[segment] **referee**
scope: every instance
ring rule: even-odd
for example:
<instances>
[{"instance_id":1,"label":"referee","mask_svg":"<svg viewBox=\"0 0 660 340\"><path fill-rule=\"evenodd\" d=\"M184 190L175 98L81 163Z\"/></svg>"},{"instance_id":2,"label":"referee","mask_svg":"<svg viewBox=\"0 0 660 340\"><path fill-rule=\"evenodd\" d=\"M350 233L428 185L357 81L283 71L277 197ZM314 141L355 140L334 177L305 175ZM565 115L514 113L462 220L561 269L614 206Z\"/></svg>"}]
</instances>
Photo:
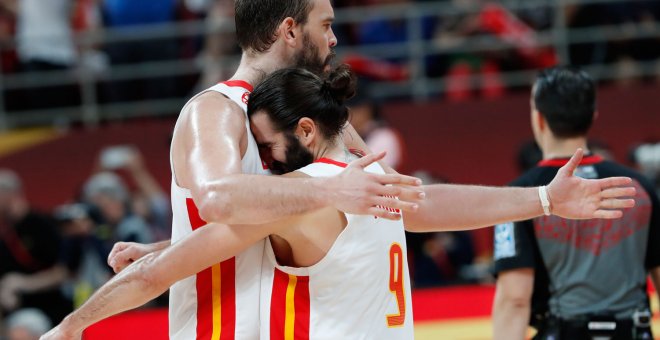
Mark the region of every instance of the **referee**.
<instances>
[{"instance_id":1,"label":"referee","mask_svg":"<svg viewBox=\"0 0 660 340\"><path fill-rule=\"evenodd\" d=\"M621 219L572 221L553 216L546 216L520 222L503 224L495 226L495 271L498 277L493 311L494 335L495 340L525 339L528 323L538 330L534 339L572 340L593 339L651 339L649 298L646 291L647 273L651 277L656 288L660 288L660 210L657 196L648 180L636 172L595 155L586 155L574 175L586 178L603 178L615 176L628 176L634 179L637 206L626 211ZM532 128L537 142L543 152L543 161L514 181L513 186L535 186L548 184L577 148L587 149L587 133L597 113L595 106L596 92L594 82L587 73L574 68L558 67L541 71L532 89L531 112Z\"/></svg>"}]
</instances>

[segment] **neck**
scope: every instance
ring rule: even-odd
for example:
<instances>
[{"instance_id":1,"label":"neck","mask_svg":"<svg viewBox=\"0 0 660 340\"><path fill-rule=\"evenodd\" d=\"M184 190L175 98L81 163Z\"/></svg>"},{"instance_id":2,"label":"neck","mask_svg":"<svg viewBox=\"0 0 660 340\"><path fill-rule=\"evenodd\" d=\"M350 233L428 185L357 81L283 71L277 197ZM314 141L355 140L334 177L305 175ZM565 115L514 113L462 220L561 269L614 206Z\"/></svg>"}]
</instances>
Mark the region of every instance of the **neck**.
<instances>
[{"instance_id":1,"label":"neck","mask_svg":"<svg viewBox=\"0 0 660 340\"><path fill-rule=\"evenodd\" d=\"M319 144L314 153L315 159L326 158L338 161L345 163L349 163L358 157L353 155L344 144L341 137L339 135L335 140L326 142Z\"/></svg>"},{"instance_id":2,"label":"neck","mask_svg":"<svg viewBox=\"0 0 660 340\"><path fill-rule=\"evenodd\" d=\"M572 156L578 148L582 148L586 154L590 152L587 147L587 141L586 137L581 137L562 139L556 139L551 137L547 139L542 147L543 153L543 159L568 158Z\"/></svg>"},{"instance_id":3,"label":"neck","mask_svg":"<svg viewBox=\"0 0 660 340\"><path fill-rule=\"evenodd\" d=\"M240 64L237 70L230 80L243 80L255 87L260 83L261 83L266 76L288 65L285 63L273 53L268 52L264 53L253 53L243 52Z\"/></svg>"}]
</instances>

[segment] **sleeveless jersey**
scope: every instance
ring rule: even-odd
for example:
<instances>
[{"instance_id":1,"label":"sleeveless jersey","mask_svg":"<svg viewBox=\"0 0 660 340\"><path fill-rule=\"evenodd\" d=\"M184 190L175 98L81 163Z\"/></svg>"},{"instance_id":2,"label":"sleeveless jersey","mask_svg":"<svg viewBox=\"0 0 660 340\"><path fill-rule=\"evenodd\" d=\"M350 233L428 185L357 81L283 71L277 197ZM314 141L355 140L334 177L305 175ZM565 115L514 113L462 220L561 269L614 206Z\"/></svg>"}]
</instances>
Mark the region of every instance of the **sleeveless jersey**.
<instances>
[{"instance_id":1,"label":"sleeveless jersey","mask_svg":"<svg viewBox=\"0 0 660 340\"><path fill-rule=\"evenodd\" d=\"M261 339L283 340L288 339L304 340L333 339L414 339L411 301L411 290L406 256L407 252L403 222L365 216L346 214L347 224L323 259L309 267L296 268L278 265L270 241L266 240L262 273L261 296ZM342 171L346 164L325 159L298 170L312 177L332 176ZM372 164L365 171L383 173L382 168L377 164Z\"/></svg>"},{"instance_id":2,"label":"sleeveless jersey","mask_svg":"<svg viewBox=\"0 0 660 340\"><path fill-rule=\"evenodd\" d=\"M261 267L263 256L264 242L260 241L242 253L233 258L217 264L195 275L175 283L170 289L169 316L170 338L174 340L227 340L231 339L246 340L259 339L259 300ZM206 224L200 217L189 190L178 186L172 169L173 175L171 189L173 215L172 242L176 242ZM247 102L252 86L242 81L228 81L214 86L207 90L221 93L236 103L246 112ZM248 142L247 149L242 159L242 172L249 174L269 174L260 158L257 146L246 119L246 127Z\"/></svg>"}]
</instances>

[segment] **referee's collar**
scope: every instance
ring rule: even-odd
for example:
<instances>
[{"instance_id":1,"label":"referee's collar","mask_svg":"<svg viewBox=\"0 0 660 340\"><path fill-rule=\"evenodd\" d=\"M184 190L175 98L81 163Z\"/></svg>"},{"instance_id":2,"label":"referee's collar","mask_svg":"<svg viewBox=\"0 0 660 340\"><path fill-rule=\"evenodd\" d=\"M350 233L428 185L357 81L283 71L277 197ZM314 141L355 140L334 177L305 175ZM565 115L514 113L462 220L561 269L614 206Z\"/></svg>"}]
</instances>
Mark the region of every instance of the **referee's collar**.
<instances>
[{"instance_id":1,"label":"referee's collar","mask_svg":"<svg viewBox=\"0 0 660 340\"><path fill-rule=\"evenodd\" d=\"M538 164L539 167L561 167L567 164L570 158L558 158L554 159L541 160ZM588 155L584 156L579 165L581 166L586 165L591 165L599 163L605 160L601 156L597 155Z\"/></svg>"}]
</instances>

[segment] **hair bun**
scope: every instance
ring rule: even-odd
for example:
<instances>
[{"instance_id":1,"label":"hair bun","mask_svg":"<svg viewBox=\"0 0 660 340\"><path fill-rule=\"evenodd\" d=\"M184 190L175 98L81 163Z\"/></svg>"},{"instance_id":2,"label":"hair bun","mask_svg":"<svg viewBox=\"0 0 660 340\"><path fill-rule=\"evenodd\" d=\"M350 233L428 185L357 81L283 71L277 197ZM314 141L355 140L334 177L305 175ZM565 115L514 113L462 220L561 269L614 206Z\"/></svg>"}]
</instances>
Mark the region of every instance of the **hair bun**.
<instances>
[{"instance_id":1,"label":"hair bun","mask_svg":"<svg viewBox=\"0 0 660 340\"><path fill-rule=\"evenodd\" d=\"M357 78L348 65L342 64L330 72L325 81L323 86L330 94L333 98L341 104L355 95L357 84Z\"/></svg>"}]
</instances>

